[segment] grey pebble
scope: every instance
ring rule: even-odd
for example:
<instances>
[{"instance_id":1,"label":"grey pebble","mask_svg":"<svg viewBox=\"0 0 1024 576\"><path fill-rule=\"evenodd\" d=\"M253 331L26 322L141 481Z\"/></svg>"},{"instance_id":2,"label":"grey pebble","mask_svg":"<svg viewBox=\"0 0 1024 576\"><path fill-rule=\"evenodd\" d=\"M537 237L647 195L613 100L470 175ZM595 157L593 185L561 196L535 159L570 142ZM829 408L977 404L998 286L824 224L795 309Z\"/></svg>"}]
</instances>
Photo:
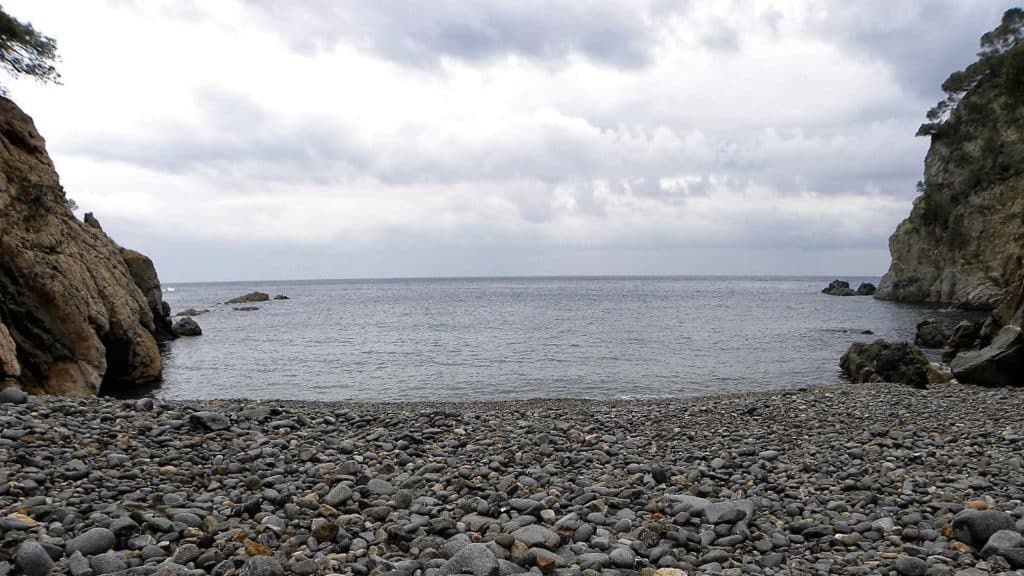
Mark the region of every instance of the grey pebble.
<instances>
[{"instance_id":1,"label":"grey pebble","mask_svg":"<svg viewBox=\"0 0 1024 576\"><path fill-rule=\"evenodd\" d=\"M25 404L28 398L27 394L19 388L11 387L0 390L0 404Z\"/></svg>"},{"instance_id":2,"label":"grey pebble","mask_svg":"<svg viewBox=\"0 0 1024 576\"><path fill-rule=\"evenodd\" d=\"M899 574L903 576L924 576L928 570L928 566L926 561L917 557L910 556L897 559L894 564L894 567Z\"/></svg>"},{"instance_id":3,"label":"grey pebble","mask_svg":"<svg viewBox=\"0 0 1024 576\"><path fill-rule=\"evenodd\" d=\"M128 568L127 564L122 554L118 552L109 552L92 556L89 560L90 567L96 576L111 574L125 570Z\"/></svg>"},{"instance_id":4,"label":"grey pebble","mask_svg":"<svg viewBox=\"0 0 1024 576\"><path fill-rule=\"evenodd\" d=\"M116 538L113 532L106 528L100 527L94 527L74 538L68 541L65 547L65 551L68 555L77 551L86 556L90 556L102 553L114 547L116 542Z\"/></svg>"},{"instance_id":5,"label":"grey pebble","mask_svg":"<svg viewBox=\"0 0 1024 576\"><path fill-rule=\"evenodd\" d=\"M54 562L47 551L37 542L33 540L27 540L20 545L17 550L14 557L15 564L28 576L45 576L50 570L54 566Z\"/></svg>"}]
</instances>

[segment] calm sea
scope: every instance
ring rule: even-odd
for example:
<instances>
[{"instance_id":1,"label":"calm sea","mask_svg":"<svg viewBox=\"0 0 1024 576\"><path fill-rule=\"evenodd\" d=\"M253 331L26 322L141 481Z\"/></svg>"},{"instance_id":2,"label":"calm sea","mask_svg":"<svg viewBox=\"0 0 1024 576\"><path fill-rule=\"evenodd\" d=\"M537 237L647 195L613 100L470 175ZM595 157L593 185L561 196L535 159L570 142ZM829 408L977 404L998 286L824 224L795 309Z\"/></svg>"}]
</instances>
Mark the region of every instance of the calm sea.
<instances>
[{"instance_id":1,"label":"calm sea","mask_svg":"<svg viewBox=\"0 0 1024 576\"><path fill-rule=\"evenodd\" d=\"M960 312L884 302L868 297L830 297L818 293L831 278L647 277L413 279L171 284L164 295L175 312L190 307L211 311L196 317L205 332L200 338L181 338L165 346L165 379L154 394L173 399L254 398L374 401L446 400L451 401L565 397L605 399L667 397L779 389L840 382L838 359L852 342L871 338L912 339L917 321L934 316L951 325L963 316ZM244 312L222 302L253 290L286 295L291 299L255 304L260 310ZM846 278L852 285L879 278Z\"/></svg>"}]
</instances>

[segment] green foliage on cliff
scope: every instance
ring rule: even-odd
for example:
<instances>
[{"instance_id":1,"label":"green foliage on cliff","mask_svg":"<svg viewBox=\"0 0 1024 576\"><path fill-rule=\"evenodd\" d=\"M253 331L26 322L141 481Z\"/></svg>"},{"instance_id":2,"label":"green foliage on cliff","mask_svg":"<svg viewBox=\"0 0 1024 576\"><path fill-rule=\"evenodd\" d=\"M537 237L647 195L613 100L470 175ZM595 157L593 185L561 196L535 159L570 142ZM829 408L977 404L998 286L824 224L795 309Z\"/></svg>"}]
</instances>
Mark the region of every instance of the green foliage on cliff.
<instances>
[{"instance_id":1,"label":"green foliage on cliff","mask_svg":"<svg viewBox=\"0 0 1024 576\"><path fill-rule=\"evenodd\" d=\"M57 58L57 48L55 40L36 31L30 23L19 21L0 8L0 65L14 77L29 76L44 82L60 83L60 75L53 64ZM0 94L4 90L0 86Z\"/></svg>"},{"instance_id":2,"label":"green foliage on cliff","mask_svg":"<svg viewBox=\"0 0 1024 576\"><path fill-rule=\"evenodd\" d=\"M928 123L921 125L917 135L942 135L944 126L950 121L952 112L980 85L991 78L1000 79L1006 102L1012 106L1020 106L1024 101L1024 9L1014 8L1006 11L997 27L981 36L978 60L962 70L953 72L941 85L947 96L927 112ZM965 115L972 116L971 110L966 110Z\"/></svg>"}]
</instances>

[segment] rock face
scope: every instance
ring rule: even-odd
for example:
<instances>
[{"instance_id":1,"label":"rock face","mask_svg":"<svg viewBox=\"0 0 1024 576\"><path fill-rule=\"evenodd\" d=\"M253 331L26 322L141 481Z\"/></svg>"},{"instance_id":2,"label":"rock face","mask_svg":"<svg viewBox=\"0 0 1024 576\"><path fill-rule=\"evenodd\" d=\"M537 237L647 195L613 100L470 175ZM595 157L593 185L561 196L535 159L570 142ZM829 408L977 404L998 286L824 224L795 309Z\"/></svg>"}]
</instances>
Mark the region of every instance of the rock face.
<instances>
[{"instance_id":1,"label":"rock face","mask_svg":"<svg viewBox=\"0 0 1024 576\"><path fill-rule=\"evenodd\" d=\"M159 341L172 339L176 336L172 329L172 322L170 318L170 309L162 300L162 292L161 287L154 264L150 258L134 250L121 247L121 255L137 287L142 291L153 317L156 330L155 335Z\"/></svg>"},{"instance_id":2,"label":"rock face","mask_svg":"<svg viewBox=\"0 0 1024 576\"><path fill-rule=\"evenodd\" d=\"M31 119L11 101L0 97L0 382L13 383L31 392L64 395L91 395L158 380L163 369L157 343L164 308L159 299L159 283L150 261L140 254L120 249L98 226L77 221L68 206L58 176Z\"/></svg>"},{"instance_id":3,"label":"rock face","mask_svg":"<svg viewBox=\"0 0 1024 576\"><path fill-rule=\"evenodd\" d=\"M892 260L888 273L882 278L876 297L898 301L931 302L971 309L995 309L1019 281L1024 255L1024 148L1024 118L1015 107L1004 105L1000 74L985 75L960 102L946 123L932 134L919 196L915 201L910 216L899 225L889 241Z\"/></svg>"},{"instance_id":4,"label":"rock face","mask_svg":"<svg viewBox=\"0 0 1024 576\"><path fill-rule=\"evenodd\" d=\"M856 294L856 292L850 288L850 286L848 282L836 279L830 282L828 286L821 291L823 294L835 296L852 296Z\"/></svg>"}]
</instances>

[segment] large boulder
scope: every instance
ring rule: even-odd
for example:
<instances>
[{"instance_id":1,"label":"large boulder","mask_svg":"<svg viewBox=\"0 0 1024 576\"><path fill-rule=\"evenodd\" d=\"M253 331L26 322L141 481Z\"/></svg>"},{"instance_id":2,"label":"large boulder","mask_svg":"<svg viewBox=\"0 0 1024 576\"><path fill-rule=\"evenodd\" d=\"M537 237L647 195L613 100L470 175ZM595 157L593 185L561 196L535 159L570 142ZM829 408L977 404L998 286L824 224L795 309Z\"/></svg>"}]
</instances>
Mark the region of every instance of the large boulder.
<instances>
[{"instance_id":1,"label":"large boulder","mask_svg":"<svg viewBox=\"0 0 1024 576\"><path fill-rule=\"evenodd\" d=\"M834 296L852 296L856 294L854 290L851 289L848 282L836 279L830 282L828 286L821 291L821 293Z\"/></svg>"},{"instance_id":2,"label":"large boulder","mask_svg":"<svg viewBox=\"0 0 1024 576\"><path fill-rule=\"evenodd\" d=\"M12 382L29 392L65 395L95 395L102 390L114 392L159 379L163 368L156 338L157 328L151 303L138 285L119 248L100 228L88 225L74 218L45 145L30 118L8 99L0 98L0 382Z\"/></svg>"},{"instance_id":3,"label":"large boulder","mask_svg":"<svg viewBox=\"0 0 1024 576\"><path fill-rule=\"evenodd\" d=\"M926 388L929 380L930 363L920 350L907 342L892 343L880 339L870 343L857 342L853 344L840 359L840 367L843 375L853 382L889 382L906 384L916 388Z\"/></svg>"},{"instance_id":4,"label":"large boulder","mask_svg":"<svg viewBox=\"0 0 1024 576\"><path fill-rule=\"evenodd\" d=\"M914 344L921 347L928 348L941 348L945 347L949 337L942 327L941 323L934 319L929 319L920 322L917 324Z\"/></svg>"},{"instance_id":5,"label":"large boulder","mask_svg":"<svg viewBox=\"0 0 1024 576\"><path fill-rule=\"evenodd\" d=\"M997 334L990 344L981 350L962 352L958 354L951 364L952 372L960 382L990 386L1017 386L1024 385L1024 336L1019 326L1004 326Z\"/></svg>"}]
</instances>

